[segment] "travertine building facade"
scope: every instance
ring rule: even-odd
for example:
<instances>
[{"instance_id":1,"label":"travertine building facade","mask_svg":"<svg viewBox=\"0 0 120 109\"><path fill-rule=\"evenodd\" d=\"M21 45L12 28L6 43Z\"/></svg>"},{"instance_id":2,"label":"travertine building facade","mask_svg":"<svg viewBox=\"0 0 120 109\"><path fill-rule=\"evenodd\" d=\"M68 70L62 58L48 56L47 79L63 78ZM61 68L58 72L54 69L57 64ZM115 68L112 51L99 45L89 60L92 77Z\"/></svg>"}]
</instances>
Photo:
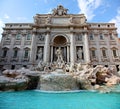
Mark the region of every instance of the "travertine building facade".
<instances>
[{"instance_id":1,"label":"travertine building facade","mask_svg":"<svg viewBox=\"0 0 120 109\"><path fill-rule=\"evenodd\" d=\"M35 65L37 65L39 61L42 61L46 63L50 63L56 61L56 56L55 52L57 48L61 48L63 56L63 60L67 63L77 63L81 62L83 64L87 64L85 63L91 62L93 66L100 64L107 66L114 66L117 68L120 63L120 45L115 25L114 23L90 23L86 21L86 17L82 14L68 14L67 11L69 11L62 6L60 4L57 8L53 9L53 13L51 14L36 14L34 17L34 23L6 23L4 28L2 29L4 30L2 36L1 46L0 51L1 51L0 58L0 67L10 68L14 69L15 68L19 68L23 66L29 67Z\"/></svg>"}]
</instances>

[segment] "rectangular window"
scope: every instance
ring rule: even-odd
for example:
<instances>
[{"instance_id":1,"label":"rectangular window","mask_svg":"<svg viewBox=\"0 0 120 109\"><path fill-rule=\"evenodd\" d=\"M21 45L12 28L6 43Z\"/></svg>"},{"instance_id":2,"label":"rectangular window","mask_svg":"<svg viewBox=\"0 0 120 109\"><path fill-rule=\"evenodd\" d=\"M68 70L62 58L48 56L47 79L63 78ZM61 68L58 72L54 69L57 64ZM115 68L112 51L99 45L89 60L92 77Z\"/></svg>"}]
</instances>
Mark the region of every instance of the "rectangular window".
<instances>
[{"instance_id":1,"label":"rectangular window","mask_svg":"<svg viewBox=\"0 0 120 109\"><path fill-rule=\"evenodd\" d=\"M29 52L29 50L25 50L24 58L28 58Z\"/></svg>"},{"instance_id":2,"label":"rectangular window","mask_svg":"<svg viewBox=\"0 0 120 109\"><path fill-rule=\"evenodd\" d=\"M100 34L100 40L103 40L103 36L104 35Z\"/></svg>"},{"instance_id":3,"label":"rectangular window","mask_svg":"<svg viewBox=\"0 0 120 109\"><path fill-rule=\"evenodd\" d=\"M27 40L30 40L31 39L31 35L29 34L27 34Z\"/></svg>"},{"instance_id":4,"label":"rectangular window","mask_svg":"<svg viewBox=\"0 0 120 109\"><path fill-rule=\"evenodd\" d=\"M107 57L106 54L106 50L102 50L102 55L103 57Z\"/></svg>"},{"instance_id":5,"label":"rectangular window","mask_svg":"<svg viewBox=\"0 0 120 109\"><path fill-rule=\"evenodd\" d=\"M93 35L91 35L89 36L90 40L93 40Z\"/></svg>"},{"instance_id":6,"label":"rectangular window","mask_svg":"<svg viewBox=\"0 0 120 109\"><path fill-rule=\"evenodd\" d=\"M10 35L6 36L6 40L10 40L10 36L8 36Z\"/></svg>"},{"instance_id":7,"label":"rectangular window","mask_svg":"<svg viewBox=\"0 0 120 109\"><path fill-rule=\"evenodd\" d=\"M91 53L92 57L96 58L94 57L96 57L95 52L95 50L91 50Z\"/></svg>"},{"instance_id":8,"label":"rectangular window","mask_svg":"<svg viewBox=\"0 0 120 109\"><path fill-rule=\"evenodd\" d=\"M3 54L2 56L4 59L7 55L7 50L3 50Z\"/></svg>"},{"instance_id":9,"label":"rectangular window","mask_svg":"<svg viewBox=\"0 0 120 109\"><path fill-rule=\"evenodd\" d=\"M16 40L20 40L21 37L20 34L17 34L16 36Z\"/></svg>"},{"instance_id":10,"label":"rectangular window","mask_svg":"<svg viewBox=\"0 0 120 109\"><path fill-rule=\"evenodd\" d=\"M18 50L14 50L14 53L13 58L16 58L18 53Z\"/></svg>"},{"instance_id":11,"label":"rectangular window","mask_svg":"<svg viewBox=\"0 0 120 109\"><path fill-rule=\"evenodd\" d=\"M116 57L117 57L117 53L116 50L113 50L113 56Z\"/></svg>"},{"instance_id":12,"label":"rectangular window","mask_svg":"<svg viewBox=\"0 0 120 109\"><path fill-rule=\"evenodd\" d=\"M110 40L114 40L113 36L111 34L110 36Z\"/></svg>"},{"instance_id":13,"label":"rectangular window","mask_svg":"<svg viewBox=\"0 0 120 109\"><path fill-rule=\"evenodd\" d=\"M12 64L11 69L15 69L15 65L13 65Z\"/></svg>"}]
</instances>

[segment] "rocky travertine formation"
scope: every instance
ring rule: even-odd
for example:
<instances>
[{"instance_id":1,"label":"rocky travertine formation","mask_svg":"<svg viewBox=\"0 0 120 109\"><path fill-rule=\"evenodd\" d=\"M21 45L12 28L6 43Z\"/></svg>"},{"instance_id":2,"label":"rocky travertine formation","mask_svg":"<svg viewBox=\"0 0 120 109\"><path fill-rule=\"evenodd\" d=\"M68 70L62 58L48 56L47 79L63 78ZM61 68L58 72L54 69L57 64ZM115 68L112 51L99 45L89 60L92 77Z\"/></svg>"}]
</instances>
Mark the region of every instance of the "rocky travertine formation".
<instances>
[{"instance_id":1,"label":"rocky travertine formation","mask_svg":"<svg viewBox=\"0 0 120 109\"><path fill-rule=\"evenodd\" d=\"M38 89L43 90L56 91L60 91L73 90L77 90L80 88L77 86L77 82L75 78L72 78L74 77L70 74L57 74L57 71L56 74L52 74L42 75L40 79L40 88Z\"/></svg>"},{"instance_id":2,"label":"rocky travertine formation","mask_svg":"<svg viewBox=\"0 0 120 109\"><path fill-rule=\"evenodd\" d=\"M0 77L0 90L4 91L7 90L23 90L30 89L31 85L32 86L30 82L32 81L31 78L32 75L33 79L37 78L33 75L36 73L34 73L28 69L21 68L23 69L15 70L7 70L3 71L1 76ZM35 84L34 85L35 87Z\"/></svg>"},{"instance_id":3,"label":"rocky travertine formation","mask_svg":"<svg viewBox=\"0 0 120 109\"><path fill-rule=\"evenodd\" d=\"M55 63L49 64L50 63L44 64L40 62L38 66L34 68L32 68L33 71L26 69L23 68L18 70L7 70L3 71L1 76L0 77L0 90L17 90L34 89L36 88L40 90L60 91L71 90L85 89L88 90L99 90L102 92L109 92L110 87L120 84L120 79L119 72L117 73L114 69L113 67L109 68L99 65L94 68L90 66L92 65L89 63L85 65L80 64L66 64L62 62L58 63L60 64Z\"/></svg>"}]
</instances>

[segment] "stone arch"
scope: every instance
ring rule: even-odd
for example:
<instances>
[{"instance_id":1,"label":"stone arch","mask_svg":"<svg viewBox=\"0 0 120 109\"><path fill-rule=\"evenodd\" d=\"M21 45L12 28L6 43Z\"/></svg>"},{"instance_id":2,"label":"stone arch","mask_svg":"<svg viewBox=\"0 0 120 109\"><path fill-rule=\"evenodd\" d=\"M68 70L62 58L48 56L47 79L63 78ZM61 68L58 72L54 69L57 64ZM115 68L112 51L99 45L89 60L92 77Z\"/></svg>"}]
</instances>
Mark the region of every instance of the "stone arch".
<instances>
[{"instance_id":1,"label":"stone arch","mask_svg":"<svg viewBox=\"0 0 120 109\"><path fill-rule=\"evenodd\" d=\"M111 47L112 50L118 50L118 48L116 47Z\"/></svg>"},{"instance_id":2,"label":"stone arch","mask_svg":"<svg viewBox=\"0 0 120 109\"><path fill-rule=\"evenodd\" d=\"M91 47L90 50L97 50L97 48L93 47Z\"/></svg>"},{"instance_id":3,"label":"stone arch","mask_svg":"<svg viewBox=\"0 0 120 109\"><path fill-rule=\"evenodd\" d=\"M9 47L5 46L1 48L3 49L7 49L8 51Z\"/></svg>"},{"instance_id":4,"label":"stone arch","mask_svg":"<svg viewBox=\"0 0 120 109\"><path fill-rule=\"evenodd\" d=\"M24 47L24 50L30 50L30 48L28 47Z\"/></svg>"},{"instance_id":5,"label":"stone arch","mask_svg":"<svg viewBox=\"0 0 120 109\"><path fill-rule=\"evenodd\" d=\"M103 50L107 50L107 48L106 47L102 47L99 49Z\"/></svg>"},{"instance_id":6,"label":"stone arch","mask_svg":"<svg viewBox=\"0 0 120 109\"><path fill-rule=\"evenodd\" d=\"M61 38L66 40L66 43L70 42L68 36L67 36L63 34L58 34L54 35L51 41L53 44L56 39L61 37Z\"/></svg>"},{"instance_id":7,"label":"stone arch","mask_svg":"<svg viewBox=\"0 0 120 109\"><path fill-rule=\"evenodd\" d=\"M12 48L15 49L20 50L20 47L19 46L16 46Z\"/></svg>"}]
</instances>

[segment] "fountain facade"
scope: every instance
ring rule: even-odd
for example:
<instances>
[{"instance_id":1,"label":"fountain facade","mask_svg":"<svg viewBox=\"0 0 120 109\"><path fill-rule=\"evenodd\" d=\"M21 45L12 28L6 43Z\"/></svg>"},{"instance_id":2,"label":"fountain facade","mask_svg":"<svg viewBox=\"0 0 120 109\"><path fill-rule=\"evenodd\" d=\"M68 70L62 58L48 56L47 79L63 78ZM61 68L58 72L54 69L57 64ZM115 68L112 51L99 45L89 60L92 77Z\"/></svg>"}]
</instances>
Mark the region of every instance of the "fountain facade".
<instances>
[{"instance_id":1,"label":"fountain facade","mask_svg":"<svg viewBox=\"0 0 120 109\"><path fill-rule=\"evenodd\" d=\"M4 28L2 44L1 48L3 55L0 59L0 66L3 71L0 77L0 84L1 90L5 90L5 87L10 86L13 82L15 87L10 87L15 89L16 85L21 81L21 83L26 84L23 89L29 89L35 84L36 87L41 90L65 90L88 89L93 89L91 88L99 89L100 85L111 86L120 83L120 71L117 73L118 66L120 65L119 50L120 52L118 40L116 36L116 29L113 23L90 23L86 22L86 17L82 14L68 14L67 9L60 5L50 14L36 14L34 17L34 23L28 24L6 24L6 27ZM11 39L15 37L8 37L16 34L16 39ZM8 49L11 54L7 57ZM4 70L10 68L15 70ZM22 66L26 67L25 69L21 69ZM115 32L110 31L110 34L109 31L107 31L111 29ZM36 85L39 79L39 83L38 86ZM101 31L104 27L105 31ZM100 37L103 39L98 39L100 34ZM20 31L17 31L19 27ZM24 31L22 30L27 29Z\"/></svg>"},{"instance_id":2,"label":"fountain facade","mask_svg":"<svg viewBox=\"0 0 120 109\"><path fill-rule=\"evenodd\" d=\"M46 63L48 64L43 63L40 59L37 66L30 68L32 69L27 69L23 68L18 70L6 70L2 72L2 76L0 76L0 90L17 90L36 89L50 91L63 91L84 89L87 90L102 90L106 91L106 86L107 88L107 92L110 91L109 88L114 86L120 84L120 77L119 72L115 72L117 71L112 67L108 68L101 65L97 65L94 69L91 65L91 63L87 63L86 65L80 63L78 64L72 64L74 63L69 64L65 63L63 58L61 48L59 47L56 51L56 56L57 58L55 62L53 63Z\"/></svg>"}]
</instances>

